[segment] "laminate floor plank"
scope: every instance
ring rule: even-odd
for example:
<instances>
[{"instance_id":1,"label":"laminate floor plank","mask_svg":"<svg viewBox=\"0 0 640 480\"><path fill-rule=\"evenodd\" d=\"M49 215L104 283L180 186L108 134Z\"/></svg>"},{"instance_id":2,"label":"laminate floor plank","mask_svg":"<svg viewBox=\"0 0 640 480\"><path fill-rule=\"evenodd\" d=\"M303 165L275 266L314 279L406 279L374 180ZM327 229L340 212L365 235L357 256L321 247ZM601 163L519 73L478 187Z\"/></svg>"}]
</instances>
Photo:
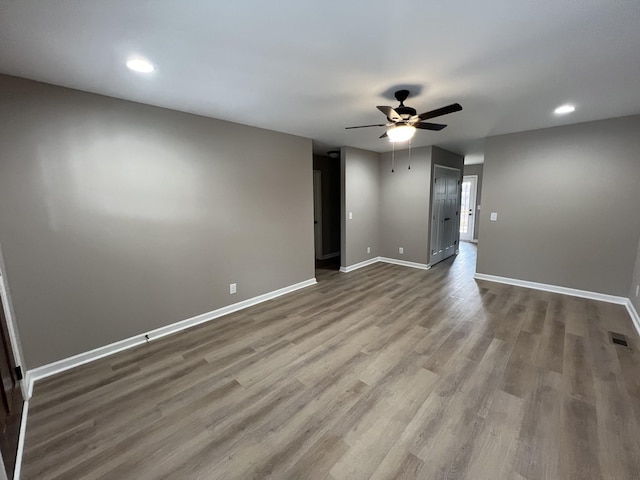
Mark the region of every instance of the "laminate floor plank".
<instances>
[{"instance_id":1,"label":"laminate floor plank","mask_svg":"<svg viewBox=\"0 0 640 480\"><path fill-rule=\"evenodd\" d=\"M601 469L607 479L623 479L640 478L640 467L639 463L640 453L638 442L637 422L632 420L633 415L632 408L624 382L620 376L615 376L607 382L596 378L595 385L596 398L597 430L599 442L599 459Z\"/></svg>"},{"instance_id":2,"label":"laminate floor plank","mask_svg":"<svg viewBox=\"0 0 640 480\"><path fill-rule=\"evenodd\" d=\"M519 430L522 421L524 400L499 390L495 395L482 429L473 445L469 463L465 472L464 478L476 480L492 480L498 478L517 478L513 471L518 444Z\"/></svg>"},{"instance_id":3,"label":"laminate floor plank","mask_svg":"<svg viewBox=\"0 0 640 480\"><path fill-rule=\"evenodd\" d=\"M640 471L640 341L623 306L473 279L476 246L463 242L460 254L424 271L381 262L346 274L328 269L317 270L318 284L174 334L37 382L30 404L22 469L22 479L137 479L279 479L355 480L416 479L520 480L559 479L639 479ZM629 347L613 345L609 336L611 330L628 336Z\"/></svg>"}]
</instances>

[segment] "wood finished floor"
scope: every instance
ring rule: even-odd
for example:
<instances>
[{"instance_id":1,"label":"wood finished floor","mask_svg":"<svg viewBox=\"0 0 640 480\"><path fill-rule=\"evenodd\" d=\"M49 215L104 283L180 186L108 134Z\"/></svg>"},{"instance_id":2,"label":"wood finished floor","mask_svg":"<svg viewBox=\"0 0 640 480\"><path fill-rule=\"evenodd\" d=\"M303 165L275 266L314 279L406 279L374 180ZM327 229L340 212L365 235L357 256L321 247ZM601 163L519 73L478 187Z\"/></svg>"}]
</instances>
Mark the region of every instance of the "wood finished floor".
<instances>
[{"instance_id":1,"label":"wood finished floor","mask_svg":"<svg viewBox=\"0 0 640 480\"><path fill-rule=\"evenodd\" d=\"M29 411L22 479L372 479L640 479L640 346L624 307L471 279L475 264L475 246L462 244L463 253L427 271L379 263L347 274L321 270L317 285L37 383ZM631 348L616 347L607 339L610 329L629 335Z\"/></svg>"}]
</instances>

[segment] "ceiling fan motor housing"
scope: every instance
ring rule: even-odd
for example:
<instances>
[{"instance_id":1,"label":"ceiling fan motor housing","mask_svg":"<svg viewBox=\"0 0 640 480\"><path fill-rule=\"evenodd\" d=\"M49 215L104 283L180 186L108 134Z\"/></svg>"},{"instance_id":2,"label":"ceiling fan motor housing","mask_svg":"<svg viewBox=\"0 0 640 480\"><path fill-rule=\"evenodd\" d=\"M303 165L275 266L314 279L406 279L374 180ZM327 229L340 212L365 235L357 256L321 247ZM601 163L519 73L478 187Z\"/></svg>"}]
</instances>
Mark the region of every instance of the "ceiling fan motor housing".
<instances>
[{"instance_id":1,"label":"ceiling fan motor housing","mask_svg":"<svg viewBox=\"0 0 640 480\"><path fill-rule=\"evenodd\" d=\"M410 94L409 90L399 90L395 92L395 97L400 103L400 105L394 109L405 121L412 117L412 116L416 115L417 111L410 107L405 106L403 102L407 99ZM394 119L389 118L390 122Z\"/></svg>"},{"instance_id":2,"label":"ceiling fan motor housing","mask_svg":"<svg viewBox=\"0 0 640 480\"><path fill-rule=\"evenodd\" d=\"M411 91L407 90L397 90L394 95L397 101L398 101L402 104L408 97Z\"/></svg>"},{"instance_id":3,"label":"ceiling fan motor housing","mask_svg":"<svg viewBox=\"0 0 640 480\"><path fill-rule=\"evenodd\" d=\"M417 111L413 108L405 106L400 106L395 108L395 110L404 120L408 120L412 116L416 115Z\"/></svg>"}]
</instances>

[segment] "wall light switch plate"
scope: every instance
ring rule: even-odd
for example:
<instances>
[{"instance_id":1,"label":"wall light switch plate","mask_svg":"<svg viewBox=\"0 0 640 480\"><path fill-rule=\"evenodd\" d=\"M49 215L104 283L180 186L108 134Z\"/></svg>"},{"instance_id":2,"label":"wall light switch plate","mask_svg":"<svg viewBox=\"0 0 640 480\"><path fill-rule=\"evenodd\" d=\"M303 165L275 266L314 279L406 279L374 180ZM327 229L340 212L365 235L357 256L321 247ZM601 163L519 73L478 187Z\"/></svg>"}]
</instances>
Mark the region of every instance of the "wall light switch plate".
<instances>
[{"instance_id":1,"label":"wall light switch plate","mask_svg":"<svg viewBox=\"0 0 640 480\"><path fill-rule=\"evenodd\" d=\"M370 254L371 252L371 247L367 247L367 253Z\"/></svg>"},{"instance_id":2,"label":"wall light switch plate","mask_svg":"<svg viewBox=\"0 0 640 480\"><path fill-rule=\"evenodd\" d=\"M637 285L636 287L635 296L638 297L640 292L640 285Z\"/></svg>"},{"instance_id":3,"label":"wall light switch plate","mask_svg":"<svg viewBox=\"0 0 640 480\"><path fill-rule=\"evenodd\" d=\"M497 216L498 216L497 212L491 212L490 216L490 220L493 221L497 221Z\"/></svg>"},{"instance_id":4,"label":"wall light switch plate","mask_svg":"<svg viewBox=\"0 0 640 480\"><path fill-rule=\"evenodd\" d=\"M399 247L399 254L404 254L404 250L403 247Z\"/></svg>"},{"instance_id":5,"label":"wall light switch plate","mask_svg":"<svg viewBox=\"0 0 640 480\"><path fill-rule=\"evenodd\" d=\"M348 218L351 219L353 218L353 213L351 212L348 213Z\"/></svg>"},{"instance_id":6,"label":"wall light switch plate","mask_svg":"<svg viewBox=\"0 0 640 480\"><path fill-rule=\"evenodd\" d=\"M229 293L232 294L236 294L237 290L237 284L235 283L231 283L230 286Z\"/></svg>"}]
</instances>

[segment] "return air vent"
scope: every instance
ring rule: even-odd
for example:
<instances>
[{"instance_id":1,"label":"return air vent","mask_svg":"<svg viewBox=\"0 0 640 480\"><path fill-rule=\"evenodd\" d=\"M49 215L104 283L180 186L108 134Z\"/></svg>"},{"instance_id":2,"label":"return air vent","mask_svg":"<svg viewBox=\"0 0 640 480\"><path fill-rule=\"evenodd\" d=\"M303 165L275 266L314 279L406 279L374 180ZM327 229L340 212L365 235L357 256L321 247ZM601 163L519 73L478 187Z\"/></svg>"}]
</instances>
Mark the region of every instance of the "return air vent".
<instances>
[{"instance_id":1,"label":"return air vent","mask_svg":"<svg viewBox=\"0 0 640 480\"><path fill-rule=\"evenodd\" d=\"M610 332L611 341L615 344L623 346L628 347L628 343L625 335L620 333Z\"/></svg>"}]
</instances>

